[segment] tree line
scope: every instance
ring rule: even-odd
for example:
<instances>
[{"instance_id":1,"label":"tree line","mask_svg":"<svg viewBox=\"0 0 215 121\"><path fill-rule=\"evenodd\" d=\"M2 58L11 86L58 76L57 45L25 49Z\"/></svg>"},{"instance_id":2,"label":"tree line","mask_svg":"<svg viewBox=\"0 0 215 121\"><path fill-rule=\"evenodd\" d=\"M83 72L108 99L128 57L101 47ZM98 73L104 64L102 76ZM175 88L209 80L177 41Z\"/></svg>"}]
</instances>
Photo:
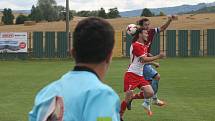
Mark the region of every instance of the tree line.
<instances>
[{"instance_id":1,"label":"tree line","mask_svg":"<svg viewBox=\"0 0 215 121\"><path fill-rule=\"evenodd\" d=\"M53 8L50 6L36 6L36 8L33 4L31 11L32 12L28 15L26 15L20 14L16 19L15 24L23 24L24 22L29 20L38 22L43 21L49 21L47 22L58 21L62 20L65 21L66 19L66 11L65 7L61 6L54 6ZM117 9L118 8L113 8L109 9L109 11L107 14L103 8L99 9L101 10L93 11L81 11L77 12L73 10L69 11L69 18L70 20L74 17L72 16L88 17L92 16L99 17L106 19L110 19L120 17L119 12ZM5 25L9 25L13 24L14 16L11 9L10 8L6 8L1 12L3 13L2 20L1 20Z\"/></svg>"},{"instance_id":2,"label":"tree line","mask_svg":"<svg viewBox=\"0 0 215 121\"><path fill-rule=\"evenodd\" d=\"M17 17L15 23L18 24L23 24L24 22L29 20L38 22L43 21L49 21L47 22L55 21L66 20L66 8L63 6L58 6L55 0L38 0L37 5L35 6L33 5L31 9L31 13L29 15L25 15L21 14L18 16ZM1 12L3 13L2 22L7 25L12 24L13 24L14 16L11 9L10 8L6 8ZM69 19L71 20L73 17L71 10L69 13Z\"/></svg>"},{"instance_id":3,"label":"tree line","mask_svg":"<svg viewBox=\"0 0 215 121\"><path fill-rule=\"evenodd\" d=\"M147 8L144 8L142 11L141 15L140 16L150 17L157 16L165 16L165 13L161 11L160 12L158 15L156 15Z\"/></svg>"},{"instance_id":4,"label":"tree line","mask_svg":"<svg viewBox=\"0 0 215 121\"><path fill-rule=\"evenodd\" d=\"M23 24L24 22L29 20L38 22L43 21L47 21L49 22L54 21L58 21L62 20L65 21L66 19L66 8L63 6L58 6L55 0L38 0L36 7L34 4L31 9L31 13L29 15L25 15L21 14L16 18L15 23L16 24ZM109 19L116 18L120 17L117 7L113 7L115 8L110 8L106 14L106 12L104 8L99 9L101 10L87 11L80 11L76 12L75 10L70 10L69 13L69 17L70 21L73 17L74 16L87 17L93 16L96 17L100 17L105 19ZM2 19L1 21L6 25L8 25L13 24L14 16L11 9L9 8L5 8L2 12L3 14ZM142 10L141 16L149 17L154 16L155 16L149 9L146 8ZM165 15L162 11L160 14L161 15Z\"/></svg>"}]
</instances>

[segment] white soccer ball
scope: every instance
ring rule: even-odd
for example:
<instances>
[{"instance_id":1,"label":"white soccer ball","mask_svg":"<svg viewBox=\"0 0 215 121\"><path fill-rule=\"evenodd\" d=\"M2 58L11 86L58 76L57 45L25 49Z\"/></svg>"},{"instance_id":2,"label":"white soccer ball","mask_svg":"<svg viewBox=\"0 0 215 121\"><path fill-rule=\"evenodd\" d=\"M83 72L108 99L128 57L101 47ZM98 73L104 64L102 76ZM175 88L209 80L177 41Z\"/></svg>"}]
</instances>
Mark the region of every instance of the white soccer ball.
<instances>
[{"instance_id":1,"label":"white soccer ball","mask_svg":"<svg viewBox=\"0 0 215 121\"><path fill-rule=\"evenodd\" d=\"M129 24L126 29L127 34L132 35L133 36L136 32L138 28L137 25L133 24Z\"/></svg>"}]
</instances>

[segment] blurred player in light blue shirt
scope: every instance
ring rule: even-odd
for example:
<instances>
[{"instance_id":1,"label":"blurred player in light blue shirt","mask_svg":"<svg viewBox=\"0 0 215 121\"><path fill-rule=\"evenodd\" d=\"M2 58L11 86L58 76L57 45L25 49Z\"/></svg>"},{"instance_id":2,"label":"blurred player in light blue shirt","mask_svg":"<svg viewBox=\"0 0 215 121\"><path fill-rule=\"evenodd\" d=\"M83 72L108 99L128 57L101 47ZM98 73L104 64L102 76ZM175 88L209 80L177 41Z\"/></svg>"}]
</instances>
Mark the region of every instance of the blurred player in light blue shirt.
<instances>
[{"instance_id":1,"label":"blurred player in light blue shirt","mask_svg":"<svg viewBox=\"0 0 215 121\"><path fill-rule=\"evenodd\" d=\"M112 52L114 44L114 31L112 27L109 23L102 19L92 17L84 20L80 21L75 30L73 37L73 48L72 53L75 60L76 64L73 70L68 72L64 75L58 80L50 84L44 88L38 93L36 97L34 106L32 110L29 114L29 121L119 121L119 115L120 101L118 96L113 89L102 82L103 79L111 61L112 56Z\"/></svg>"}]
</instances>

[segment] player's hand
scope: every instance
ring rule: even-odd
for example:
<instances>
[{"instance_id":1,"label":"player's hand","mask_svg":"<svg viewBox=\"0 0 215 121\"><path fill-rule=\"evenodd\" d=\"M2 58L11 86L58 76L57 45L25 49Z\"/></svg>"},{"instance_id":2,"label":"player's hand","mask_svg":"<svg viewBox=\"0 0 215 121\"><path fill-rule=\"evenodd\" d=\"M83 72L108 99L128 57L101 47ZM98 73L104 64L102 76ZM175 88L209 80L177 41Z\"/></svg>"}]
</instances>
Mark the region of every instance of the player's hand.
<instances>
[{"instance_id":1,"label":"player's hand","mask_svg":"<svg viewBox=\"0 0 215 121\"><path fill-rule=\"evenodd\" d=\"M176 15L172 15L172 20L178 20L178 16Z\"/></svg>"},{"instance_id":2,"label":"player's hand","mask_svg":"<svg viewBox=\"0 0 215 121\"><path fill-rule=\"evenodd\" d=\"M131 90L131 87L133 86L129 85L129 89L125 92L125 100L128 101L129 101L133 98L134 94L133 90Z\"/></svg>"},{"instance_id":3,"label":"player's hand","mask_svg":"<svg viewBox=\"0 0 215 121\"><path fill-rule=\"evenodd\" d=\"M159 58L162 59L166 57L165 53L161 52L160 51Z\"/></svg>"},{"instance_id":4,"label":"player's hand","mask_svg":"<svg viewBox=\"0 0 215 121\"><path fill-rule=\"evenodd\" d=\"M154 62L154 66L157 68L160 67L160 64L156 62Z\"/></svg>"},{"instance_id":5,"label":"player's hand","mask_svg":"<svg viewBox=\"0 0 215 121\"><path fill-rule=\"evenodd\" d=\"M178 16L176 15L172 15L167 18L172 21L173 20L178 20Z\"/></svg>"},{"instance_id":6,"label":"player's hand","mask_svg":"<svg viewBox=\"0 0 215 121\"><path fill-rule=\"evenodd\" d=\"M133 97L134 95L133 90L129 90L125 92L127 93L126 94L125 99L126 101L130 101Z\"/></svg>"}]
</instances>

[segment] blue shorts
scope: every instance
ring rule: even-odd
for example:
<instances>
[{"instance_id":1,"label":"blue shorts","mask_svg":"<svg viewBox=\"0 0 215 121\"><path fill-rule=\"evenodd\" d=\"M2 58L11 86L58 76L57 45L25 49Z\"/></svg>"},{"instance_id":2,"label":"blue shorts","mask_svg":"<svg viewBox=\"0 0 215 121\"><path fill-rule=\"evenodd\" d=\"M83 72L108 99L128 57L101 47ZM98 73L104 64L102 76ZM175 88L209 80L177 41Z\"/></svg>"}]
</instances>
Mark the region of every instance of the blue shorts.
<instances>
[{"instance_id":1,"label":"blue shorts","mask_svg":"<svg viewBox=\"0 0 215 121\"><path fill-rule=\"evenodd\" d=\"M145 64L143 70L143 75L146 81L147 80L151 80L159 73L149 64Z\"/></svg>"}]
</instances>

